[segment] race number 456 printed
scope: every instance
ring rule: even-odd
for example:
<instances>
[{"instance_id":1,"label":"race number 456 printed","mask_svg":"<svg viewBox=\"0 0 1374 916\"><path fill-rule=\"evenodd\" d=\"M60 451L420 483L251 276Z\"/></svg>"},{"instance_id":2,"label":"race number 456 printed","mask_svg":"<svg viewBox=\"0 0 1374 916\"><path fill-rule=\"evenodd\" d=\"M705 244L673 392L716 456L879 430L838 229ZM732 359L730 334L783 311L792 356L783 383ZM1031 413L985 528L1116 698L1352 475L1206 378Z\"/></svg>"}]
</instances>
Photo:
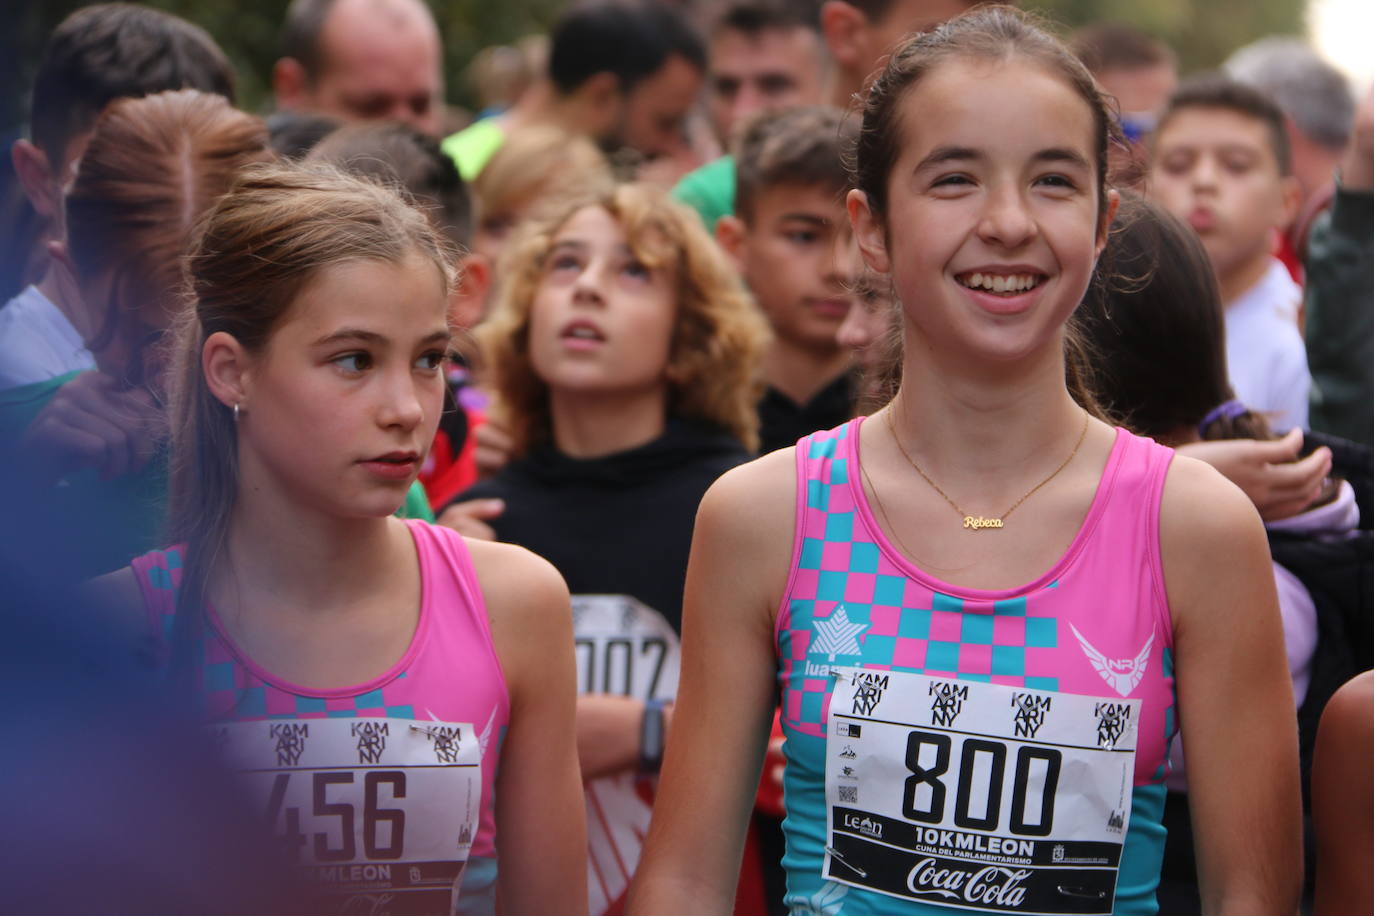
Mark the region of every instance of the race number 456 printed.
<instances>
[{"instance_id":1,"label":"race number 456 printed","mask_svg":"<svg viewBox=\"0 0 1374 916\"><path fill-rule=\"evenodd\" d=\"M837 668L827 727L826 790L829 841L822 874L831 880L901 898L958 909L1023 914L1110 914L1130 813L1140 700L1091 697L899 672Z\"/></svg>"},{"instance_id":2,"label":"race number 456 printed","mask_svg":"<svg viewBox=\"0 0 1374 916\"><path fill-rule=\"evenodd\" d=\"M244 782L247 793L273 827L289 859L299 864L321 899L321 912L392 914L396 916L426 916L451 913L455 884L460 879L477 831L481 796L480 741L470 724L362 717L326 719L274 719L210 725L213 741Z\"/></svg>"}]
</instances>

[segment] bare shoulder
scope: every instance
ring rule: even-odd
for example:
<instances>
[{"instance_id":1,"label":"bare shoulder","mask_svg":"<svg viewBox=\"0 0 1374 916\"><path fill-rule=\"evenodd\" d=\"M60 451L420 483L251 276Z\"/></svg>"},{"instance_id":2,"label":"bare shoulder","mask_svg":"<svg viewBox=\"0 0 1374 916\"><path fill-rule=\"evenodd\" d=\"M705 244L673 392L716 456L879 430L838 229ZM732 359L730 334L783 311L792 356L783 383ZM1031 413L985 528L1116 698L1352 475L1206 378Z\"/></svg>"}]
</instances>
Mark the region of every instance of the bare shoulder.
<instances>
[{"instance_id":1,"label":"bare shoulder","mask_svg":"<svg viewBox=\"0 0 1374 916\"><path fill-rule=\"evenodd\" d=\"M1319 744L1320 750L1347 752L1356 756L1366 764L1374 751L1374 671L1369 671L1355 677L1342 686L1327 703L1321 719Z\"/></svg>"},{"instance_id":2,"label":"bare shoulder","mask_svg":"<svg viewBox=\"0 0 1374 916\"><path fill-rule=\"evenodd\" d=\"M744 614L760 626L759 633L769 633L773 614L780 601L789 574L796 520L796 477L794 448L785 448L731 470L715 482L702 500L697 517L689 566L684 620L704 614Z\"/></svg>"},{"instance_id":3,"label":"bare shoulder","mask_svg":"<svg viewBox=\"0 0 1374 916\"><path fill-rule=\"evenodd\" d=\"M523 547L503 543L465 538L493 626L514 627L544 621L550 608L567 610L569 602L568 589L561 575L551 563Z\"/></svg>"},{"instance_id":4,"label":"bare shoulder","mask_svg":"<svg viewBox=\"0 0 1374 916\"><path fill-rule=\"evenodd\" d=\"M1263 526L1254 505L1241 489L1206 462L1177 453L1171 463L1164 488L1161 509L1161 533L1164 538L1186 544L1190 550L1200 548L1211 551L1223 546L1215 543L1216 536L1241 529L1262 532Z\"/></svg>"},{"instance_id":5,"label":"bare shoulder","mask_svg":"<svg viewBox=\"0 0 1374 916\"><path fill-rule=\"evenodd\" d=\"M789 447L768 454L728 471L713 483L702 500L697 523L707 520L722 532L755 533L759 531L776 532L781 523L789 533L795 514L796 469L795 464L795 447Z\"/></svg>"},{"instance_id":6,"label":"bare shoulder","mask_svg":"<svg viewBox=\"0 0 1374 916\"><path fill-rule=\"evenodd\" d=\"M1272 571L1263 523L1250 499L1221 473L1199 460L1176 454L1166 477L1160 509L1160 554L1169 604L1176 630L1181 622L1205 609L1207 618L1215 625L1262 603L1275 603Z\"/></svg>"},{"instance_id":7,"label":"bare shoulder","mask_svg":"<svg viewBox=\"0 0 1374 916\"><path fill-rule=\"evenodd\" d=\"M141 633L146 627L147 615L142 592L133 569L127 566L77 585L74 593L77 600L82 606L103 611L114 624Z\"/></svg>"},{"instance_id":8,"label":"bare shoulder","mask_svg":"<svg viewBox=\"0 0 1374 916\"><path fill-rule=\"evenodd\" d=\"M1253 504L1243 491L1206 462L1176 454L1171 464L1164 487L1160 511L1161 552L1167 574L1198 568L1204 569L1222 559L1233 560L1246 551L1266 544L1263 524Z\"/></svg>"}]
</instances>

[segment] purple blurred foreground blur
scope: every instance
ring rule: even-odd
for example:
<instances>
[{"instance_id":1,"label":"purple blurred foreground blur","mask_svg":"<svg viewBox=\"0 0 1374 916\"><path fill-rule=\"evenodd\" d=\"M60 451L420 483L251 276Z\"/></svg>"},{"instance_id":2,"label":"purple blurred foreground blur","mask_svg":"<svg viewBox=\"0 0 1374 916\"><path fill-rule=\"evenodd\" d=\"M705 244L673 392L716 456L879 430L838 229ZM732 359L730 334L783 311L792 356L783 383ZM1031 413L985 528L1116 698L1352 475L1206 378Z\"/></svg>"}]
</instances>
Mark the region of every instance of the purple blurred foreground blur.
<instances>
[{"instance_id":1,"label":"purple blurred foreground blur","mask_svg":"<svg viewBox=\"0 0 1374 916\"><path fill-rule=\"evenodd\" d=\"M0 616L6 636L0 646L0 807L6 823L0 853L0 910L8 914L280 914L309 912L273 855L274 848L213 761L190 717L169 700L162 683L136 648L140 639L130 621L115 621L98 606L76 600L58 568L15 567L12 548L44 516L19 493L0 490Z\"/></svg>"}]
</instances>

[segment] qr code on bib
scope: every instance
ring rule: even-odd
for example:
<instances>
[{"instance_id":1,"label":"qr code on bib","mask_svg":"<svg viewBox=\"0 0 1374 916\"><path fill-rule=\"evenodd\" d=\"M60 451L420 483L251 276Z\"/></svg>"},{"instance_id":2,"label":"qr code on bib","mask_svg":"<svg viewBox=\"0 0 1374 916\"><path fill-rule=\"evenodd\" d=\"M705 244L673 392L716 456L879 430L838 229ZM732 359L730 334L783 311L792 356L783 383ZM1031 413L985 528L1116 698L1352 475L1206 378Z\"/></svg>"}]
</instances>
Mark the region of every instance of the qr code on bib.
<instances>
[{"instance_id":1,"label":"qr code on bib","mask_svg":"<svg viewBox=\"0 0 1374 916\"><path fill-rule=\"evenodd\" d=\"M858 800L858 786L853 786L841 785L837 787L838 791L838 799L840 803L855 804Z\"/></svg>"}]
</instances>

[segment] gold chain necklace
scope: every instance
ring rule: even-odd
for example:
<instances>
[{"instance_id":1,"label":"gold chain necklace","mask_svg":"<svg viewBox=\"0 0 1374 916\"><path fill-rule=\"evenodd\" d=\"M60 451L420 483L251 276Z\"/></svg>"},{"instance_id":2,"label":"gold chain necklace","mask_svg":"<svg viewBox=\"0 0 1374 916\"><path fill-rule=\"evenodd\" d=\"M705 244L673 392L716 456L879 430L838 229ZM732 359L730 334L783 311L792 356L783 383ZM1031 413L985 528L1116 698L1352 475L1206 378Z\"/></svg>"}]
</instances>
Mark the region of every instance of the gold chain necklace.
<instances>
[{"instance_id":1,"label":"gold chain necklace","mask_svg":"<svg viewBox=\"0 0 1374 916\"><path fill-rule=\"evenodd\" d=\"M963 519L963 527L972 530L999 529L1004 527L1004 520L1028 498L1062 472L1077 454L1085 438L1088 427L1089 413L1084 409L1084 422L1077 441L1071 453L1053 472L1033 487L1018 499L998 517L989 518L969 515L962 509L930 478L905 449L896 433L891 410L886 415L887 425L897 447L902 455L917 472Z\"/></svg>"},{"instance_id":2,"label":"gold chain necklace","mask_svg":"<svg viewBox=\"0 0 1374 916\"><path fill-rule=\"evenodd\" d=\"M888 514L884 504L866 469L861 462L860 470L875 503L880 512L889 532L896 541L905 556L912 560L916 560L916 556L905 544L900 537Z\"/></svg>"}]
</instances>

